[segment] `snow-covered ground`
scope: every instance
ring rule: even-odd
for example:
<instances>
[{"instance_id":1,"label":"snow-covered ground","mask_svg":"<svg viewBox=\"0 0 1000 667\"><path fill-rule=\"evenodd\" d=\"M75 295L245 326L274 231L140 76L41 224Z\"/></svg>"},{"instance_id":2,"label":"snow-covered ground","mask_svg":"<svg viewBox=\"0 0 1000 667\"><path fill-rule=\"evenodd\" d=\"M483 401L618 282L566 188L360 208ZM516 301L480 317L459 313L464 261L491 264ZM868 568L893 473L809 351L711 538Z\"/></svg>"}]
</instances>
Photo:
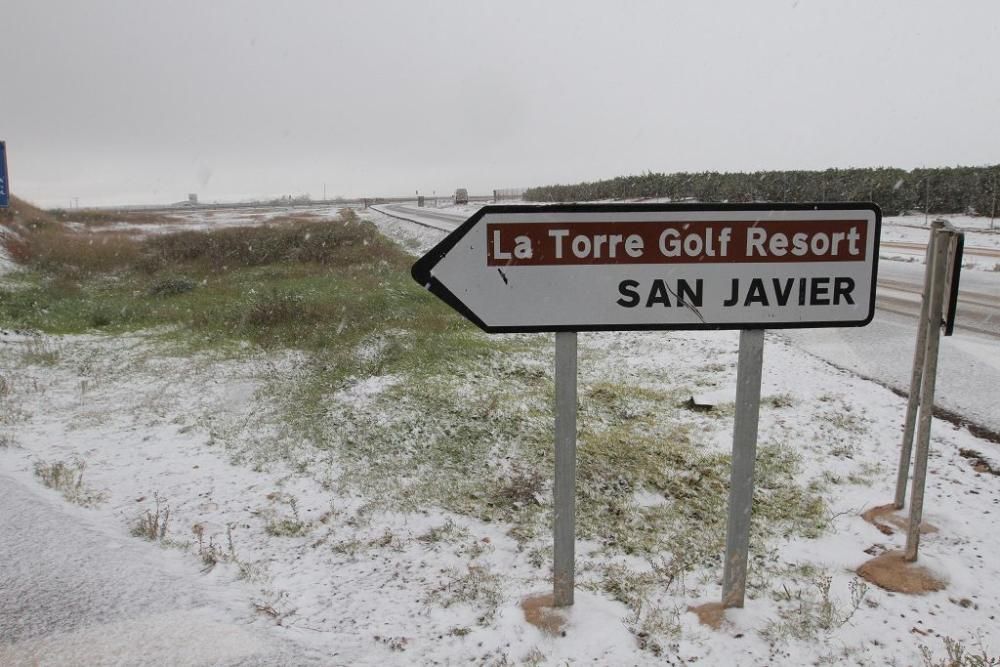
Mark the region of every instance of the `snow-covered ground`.
<instances>
[{"instance_id":1,"label":"snow-covered ground","mask_svg":"<svg viewBox=\"0 0 1000 667\"><path fill-rule=\"evenodd\" d=\"M991 528L1000 498L1000 446L935 419L925 518L939 530L923 538L920 562L948 583L944 591L918 596L891 593L863 583L853 571L870 557L902 546L902 533L885 534L859 517L862 510L891 501L905 401L874 383L833 367L776 334L767 338L760 432L762 461L785 461L778 478L764 476L764 483L791 483L790 504L823 497L817 528L791 523L756 537L746 609L728 611L720 630L703 627L687 606L720 599L721 563L700 566L673 583L662 580L664 564L684 556L680 546L658 561L607 550L596 540L579 540L577 603L567 614L565 636L551 635L526 622L520 601L550 588L546 535L525 543L511 535L511 525L427 506L391 509L364 487L340 482L348 463L336 449L315 449L289 427L289 391L310 371L303 354L247 351L239 357L177 356L147 335L38 336L8 333L0 337L0 474L79 522L104 526L110 544L126 544L137 520L160 508L171 511L161 557L184 568L183 576L222 593L209 595L209 619L268 646L282 639L333 664L681 664L918 664L926 651L943 658L948 637L971 649L1000 653L1000 588L989 583L1000 578L1000 534ZM731 440L731 406L721 405L717 413L688 412L677 406L686 394L730 395L735 382L736 332L581 334L580 338L581 457L603 420L593 407L610 385L638 393L616 409L616 419L635 421L635 438L650 426L675 428L707 459L727 454ZM453 413L414 413L412 377L373 376L330 392L321 424L334 444L366 447L365 433L397 428L399 453L412 452L427 435L411 432L409 419L447 433ZM455 376L443 368L441 381L457 385L455 401L487 403L503 377L534 377L551 369L551 339L525 335L514 354ZM66 633L3 635L9 663L30 662L50 645L71 651L101 635L101 618L85 618ZM74 508L40 484L35 469L60 462L83 477L67 492L93 506ZM371 213L379 227L418 254L434 244L442 233ZM10 553L20 564L0 577L45 576L28 539ZM684 499L637 487L634 506L651 511L683 508ZM46 548L71 550L76 536L40 521ZM515 414L544 408L546 397L526 395L499 410ZM394 471L400 494L431 471ZM107 562L133 588L142 588L144 574ZM143 558L157 559L158 548L140 542ZM43 627L53 607L32 607ZM762 501L783 488L759 487ZM288 663L265 652L260 664ZM664 475L688 475L664 462ZM645 394L672 398L643 403Z\"/></svg>"},{"instance_id":2,"label":"snow-covered ground","mask_svg":"<svg viewBox=\"0 0 1000 667\"><path fill-rule=\"evenodd\" d=\"M255 208L212 209L181 209L162 214L162 221L151 222L147 224L130 222L121 222L97 225L91 225L74 220L72 211L66 212L65 221L68 227L77 231L88 231L94 233L123 232L145 234L164 234L182 231L192 231L242 227L261 225L277 219L293 217L299 219L317 218L315 219L333 218L344 208L350 206L328 205L286 207L274 206Z\"/></svg>"},{"instance_id":3,"label":"snow-covered ground","mask_svg":"<svg viewBox=\"0 0 1000 667\"><path fill-rule=\"evenodd\" d=\"M0 225L0 276L16 269L16 264L11 258L7 250L5 242L7 236L12 236L16 233L12 230Z\"/></svg>"},{"instance_id":4,"label":"snow-covered ground","mask_svg":"<svg viewBox=\"0 0 1000 667\"><path fill-rule=\"evenodd\" d=\"M21 482L0 473L0 502L5 510L0 515L0 592L0 665L22 665L191 664L241 665L252 664L328 664L317 654L312 654L281 637L280 631L246 624L246 597L250 587L192 569L190 560L179 550L166 551L123 534L118 516L71 506L55 493L39 493L34 483Z\"/></svg>"},{"instance_id":5,"label":"snow-covered ground","mask_svg":"<svg viewBox=\"0 0 1000 667\"><path fill-rule=\"evenodd\" d=\"M249 632L282 638L329 656L332 664L393 664L518 661L531 656L545 663L651 664L694 659L710 664L810 664L820 659L878 665L917 663L922 645L940 656L945 636L999 651L1000 588L982 584L1000 578L1000 534L989 528L1000 507L1000 477L976 470L962 451L976 451L996 468L1000 449L946 423L935 422L925 518L940 530L922 541L921 563L948 582L945 591L913 597L861 586L853 571L872 555L902 546L902 534L885 535L859 517L864 509L890 501L904 401L885 389L840 371L770 336L766 349L760 442L795 456L795 481L823 493L829 527L814 537L771 537L751 566L751 593L745 610L730 610L720 631L701 626L686 606L719 599L721 567L698 569L678 590L651 589L647 603L658 617L637 615L607 591L606 573L616 565L639 575L653 567L641 559L610 555L591 541L578 544L579 594L563 638L550 636L524 621L519 601L548 588L548 569L531 564L505 526L426 507L418 511L371 510L364 494L337 492L338 455L304 448L284 431L278 387L294 382L302 367L298 356L249 353L239 360L166 357L140 335L120 339L84 336L39 339L7 335L0 351L6 383L0 472L54 502L57 492L41 489L32 471L40 461L84 463L82 487L106 496L95 508L67 509L127 535L132 522L159 500L170 512L166 558L185 553L189 577L201 568L213 587L232 586L230 612ZM734 384L735 332L676 334L594 334L581 336L581 389L616 381L664 391L685 387L726 394ZM376 380L329 398L330 413L385 420L405 394L396 379ZM707 453L729 450L730 419L692 414ZM642 650L642 624L662 618L669 631L648 637L663 655ZM515 364L548 363L552 349L544 345ZM673 501L643 489L635 501L646 505ZM10 656L35 655L16 636ZM14 555L28 560L13 571L31 568L35 557L28 547ZM267 455L288 448L296 452L291 458ZM121 576L134 579L143 575L126 569Z\"/></svg>"}]
</instances>

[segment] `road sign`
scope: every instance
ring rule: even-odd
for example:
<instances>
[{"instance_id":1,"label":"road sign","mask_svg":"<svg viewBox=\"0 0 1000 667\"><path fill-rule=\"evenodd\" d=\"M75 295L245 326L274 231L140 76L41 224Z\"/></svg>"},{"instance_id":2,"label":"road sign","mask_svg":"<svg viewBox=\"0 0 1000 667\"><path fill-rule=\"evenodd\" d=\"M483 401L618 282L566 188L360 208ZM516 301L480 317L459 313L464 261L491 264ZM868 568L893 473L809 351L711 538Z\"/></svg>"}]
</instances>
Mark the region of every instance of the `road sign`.
<instances>
[{"instance_id":1,"label":"road sign","mask_svg":"<svg viewBox=\"0 0 1000 667\"><path fill-rule=\"evenodd\" d=\"M0 208L5 208L9 206L9 181L7 169L6 152L6 145L4 141L0 141Z\"/></svg>"},{"instance_id":2,"label":"road sign","mask_svg":"<svg viewBox=\"0 0 1000 667\"><path fill-rule=\"evenodd\" d=\"M780 328L866 325L873 318L881 215L879 207L868 203L817 204L679 205L641 204L605 205L485 206L418 261L411 270L414 279L489 333L557 331Z\"/></svg>"}]
</instances>

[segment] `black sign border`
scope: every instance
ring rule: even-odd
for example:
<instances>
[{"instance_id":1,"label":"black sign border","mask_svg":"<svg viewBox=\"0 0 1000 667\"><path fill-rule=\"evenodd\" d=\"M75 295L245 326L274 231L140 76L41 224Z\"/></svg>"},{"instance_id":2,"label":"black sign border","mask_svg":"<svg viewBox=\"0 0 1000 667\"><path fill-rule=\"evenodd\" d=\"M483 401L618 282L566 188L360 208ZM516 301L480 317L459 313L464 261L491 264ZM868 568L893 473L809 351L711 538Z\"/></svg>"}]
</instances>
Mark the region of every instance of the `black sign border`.
<instances>
[{"instance_id":1,"label":"black sign border","mask_svg":"<svg viewBox=\"0 0 1000 667\"><path fill-rule=\"evenodd\" d=\"M950 292L948 296L948 309L945 320L944 332L943 336L952 336L954 331L959 295L959 287L964 251L964 233L959 233L957 237L955 254L953 259Z\"/></svg>"},{"instance_id":2,"label":"black sign border","mask_svg":"<svg viewBox=\"0 0 1000 667\"><path fill-rule=\"evenodd\" d=\"M569 331L648 331L693 330L788 329L807 328L860 327L869 324L874 316L882 214L880 207L872 202L814 202L810 203L769 203L735 204L692 203L678 204L562 204L540 205L488 205L479 210L419 259L412 267L411 274L414 280L487 333L535 333ZM822 210L849 210L870 211L875 214L875 232L873 249L870 306L867 316L862 320L777 323L770 325L759 322L747 323L639 324L633 325L567 325L491 326L485 323L453 293L432 275L432 270L486 214L536 213L714 212L751 211L761 212L786 211L818 211Z\"/></svg>"}]
</instances>

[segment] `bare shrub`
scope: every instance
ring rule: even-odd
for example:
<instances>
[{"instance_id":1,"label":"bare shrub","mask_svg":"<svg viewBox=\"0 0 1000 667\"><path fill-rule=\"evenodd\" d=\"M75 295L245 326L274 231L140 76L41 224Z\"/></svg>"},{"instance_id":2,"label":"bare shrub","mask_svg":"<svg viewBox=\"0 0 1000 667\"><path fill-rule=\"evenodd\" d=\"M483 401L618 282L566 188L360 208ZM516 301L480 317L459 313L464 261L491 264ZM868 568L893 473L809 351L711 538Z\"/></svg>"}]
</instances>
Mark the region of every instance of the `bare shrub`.
<instances>
[{"instance_id":1,"label":"bare shrub","mask_svg":"<svg viewBox=\"0 0 1000 667\"><path fill-rule=\"evenodd\" d=\"M978 653L971 653L967 647L961 641L945 636L943 640L946 656L939 660L935 660L931 649L926 646L920 646L921 654L925 667L995 667L1000 666L1000 656L990 657L980 643Z\"/></svg>"},{"instance_id":2,"label":"bare shrub","mask_svg":"<svg viewBox=\"0 0 1000 667\"><path fill-rule=\"evenodd\" d=\"M36 267L67 275L79 275L109 273L126 269L135 264L141 254L141 242L124 233L110 233L102 234L76 233L58 228L48 228L31 233L27 240L31 263Z\"/></svg>"},{"instance_id":3,"label":"bare shrub","mask_svg":"<svg viewBox=\"0 0 1000 667\"><path fill-rule=\"evenodd\" d=\"M163 214L146 211L122 210L103 210L55 210L51 212L53 216L63 221L81 223L88 226L97 227L123 223L138 225L148 225L176 223L177 219Z\"/></svg>"},{"instance_id":4,"label":"bare shrub","mask_svg":"<svg viewBox=\"0 0 1000 667\"><path fill-rule=\"evenodd\" d=\"M282 262L304 262L344 266L384 259L401 264L406 262L404 256L394 245L379 234L377 229L372 223L357 221L353 210L341 223L298 221L279 223L275 221L258 227L210 231L187 231L156 237L145 242L149 255L145 264L146 270L174 265L178 262L201 262L216 270L242 266L258 266Z\"/></svg>"},{"instance_id":5,"label":"bare shrub","mask_svg":"<svg viewBox=\"0 0 1000 667\"><path fill-rule=\"evenodd\" d=\"M161 506L163 499L157 494L155 494L155 510L147 510L135 518L132 524L131 535L151 541L163 541L167 532L170 512L169 507Z\"/></svg>"},{"instance_id":6,"label":"bare shrub","mask_svg":"<svg viewBox=\"0 0 1000 667\"><path fill-rule=\"evenodd\" d=\"M849 584L850 604L846 607L836 601L831 594L832 577L821 574L813 580L809 588L791 590L785 585L773 595L780 605L779 612L780 620L771 621L762 632L763 636L771 641L786 640L790 638L805 641L811 641L828 634L849 622L864 600L868 590L867 584L857 579L852 579Z\"/></svg>"},{"instance_id":7,"label":"bare shrub","mask_svg":"<svg viewBox=\"0 0 1000 667\"><path fill-rule=\"evenodd\" d=\"M236 558L232 537L232 524L227 525L227 533L228 551L223 549L220 545L215 543L213 536L209 536L206 544L205 539L205 524L197 523L192 526L192 531L197 540L198 548L198 554L205 566L203 572L211 571L218 562L227 562Z\"/></svg>"}]
</instances>

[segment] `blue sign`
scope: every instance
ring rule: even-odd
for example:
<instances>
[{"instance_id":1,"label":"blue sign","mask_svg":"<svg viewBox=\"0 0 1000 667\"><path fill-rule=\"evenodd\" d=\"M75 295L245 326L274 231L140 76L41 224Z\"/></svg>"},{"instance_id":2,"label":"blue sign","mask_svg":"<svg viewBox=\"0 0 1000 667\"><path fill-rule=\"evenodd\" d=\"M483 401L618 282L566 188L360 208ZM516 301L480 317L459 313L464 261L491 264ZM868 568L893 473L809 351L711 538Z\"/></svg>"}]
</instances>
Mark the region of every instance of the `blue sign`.
<instances>
[{"instance_id":1,"label":"blue sign","mask_svg":"<svg viewBox=\"0 0 1000 667\"><path fill-rule=\"evenodd\" d=\"M6 152L6 147L5 142L0 141L0 208L5 208L9 206L9 180L7 171Z\"/></svg>"}]
</instances>

